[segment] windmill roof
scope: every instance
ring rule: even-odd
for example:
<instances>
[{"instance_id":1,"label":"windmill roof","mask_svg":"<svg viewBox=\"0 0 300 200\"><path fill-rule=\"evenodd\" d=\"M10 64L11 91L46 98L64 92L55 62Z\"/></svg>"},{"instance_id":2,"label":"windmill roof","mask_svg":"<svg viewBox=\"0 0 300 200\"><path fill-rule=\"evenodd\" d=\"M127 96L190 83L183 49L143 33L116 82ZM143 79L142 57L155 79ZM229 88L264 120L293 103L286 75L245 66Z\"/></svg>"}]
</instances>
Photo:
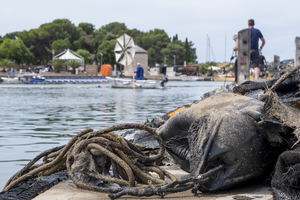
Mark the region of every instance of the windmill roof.
<instances>
[{"instance_id":1,"label":"windmill roof","mask_svg":"<svg viewBox=\"0 0 300 200\"><path fill-rule=\"evenodd\" d=\"M135 50L135 53L141 53L148 54L148 52L139 46L137 45L134 46Z\"/></svg>"}]
</instances>

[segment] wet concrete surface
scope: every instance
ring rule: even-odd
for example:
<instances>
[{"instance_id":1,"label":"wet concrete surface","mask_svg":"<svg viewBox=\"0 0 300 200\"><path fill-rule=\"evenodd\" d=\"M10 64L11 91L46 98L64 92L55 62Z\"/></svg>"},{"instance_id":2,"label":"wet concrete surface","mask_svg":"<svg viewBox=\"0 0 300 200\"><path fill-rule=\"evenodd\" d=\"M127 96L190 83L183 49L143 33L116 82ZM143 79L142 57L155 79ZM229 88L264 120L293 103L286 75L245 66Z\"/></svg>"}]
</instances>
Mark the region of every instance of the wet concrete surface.
<instances>
[{"instance_id":1,"label":"wet concrete surface","mask_svg":"<svg viewBox=\"0 0 300 200\"><path fill-rule=\"evenodd\" d=\"M190 190L178 193L167 194L163 199L180 199L191 200L195 199L200 200L273 200L272 192L270 186L265 185L252 183L251 185L245 185L237 188L224 190L219 192L213 193L201 193L199 190L196 197ZM77 188L75 184L71 180L62 182L43 193L34 198L33 200L109 200L108 194L104 193L90 191ZM179 179L188 174L179 168L178 165L173 164L169 164L169 166L162 167L166 169L171 173L175 175ZM156 195L148 197L140 197L125 195L118 199L138 200L149 199L149 200L156 199L160 199L161 197Z\"/></svg>"}]
</instances>

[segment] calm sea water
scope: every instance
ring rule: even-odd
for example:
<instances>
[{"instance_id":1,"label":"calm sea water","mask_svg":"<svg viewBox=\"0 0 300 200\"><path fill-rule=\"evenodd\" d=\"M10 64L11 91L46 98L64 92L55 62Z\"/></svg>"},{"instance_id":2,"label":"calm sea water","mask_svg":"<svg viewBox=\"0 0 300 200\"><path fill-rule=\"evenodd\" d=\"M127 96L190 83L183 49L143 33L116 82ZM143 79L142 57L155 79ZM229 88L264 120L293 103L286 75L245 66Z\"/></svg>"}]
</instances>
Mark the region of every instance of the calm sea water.
<instances>
[{"instance_id":1,"label":"calm sea water","mask_svg":"<svg viewBox=\"0 0 300 200\"><path fill-rule=\"evenodd\" d=\"M98 130L122 123L144 123L148 117L149 120L158 115L162 115L186 103L190 103L199 98L205 93L224 85L224 82L168 82L168 88L163 90L157 89L138 90L126 89L116 89L110 88L108 84L0 84L0 178L0 192L8 179L42 151L65 144L75 135L80 131L88 128L92 128Z\"/></svg>"}]
</instances>

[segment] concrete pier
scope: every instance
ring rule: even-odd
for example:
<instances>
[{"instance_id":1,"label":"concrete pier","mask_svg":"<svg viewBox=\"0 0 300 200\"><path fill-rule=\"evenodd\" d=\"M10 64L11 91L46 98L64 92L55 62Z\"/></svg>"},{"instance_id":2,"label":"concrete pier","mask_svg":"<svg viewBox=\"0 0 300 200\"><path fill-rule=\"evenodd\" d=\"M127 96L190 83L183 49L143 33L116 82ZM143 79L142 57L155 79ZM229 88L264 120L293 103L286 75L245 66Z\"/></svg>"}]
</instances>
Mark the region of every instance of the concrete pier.
<instances>
[{"instance_id":1,"label":"concrete pier","mask_svg":"<svg viewBox=\"0 0 300 200\"><path fill-rule=\"evenodd\" d=\"M246 200L273 200L272 192L270 187L265 185L259 184L248 185L240 186L236 188L232 189L224 190L219 192L213 193L202 193L198 191L197 197L189 190L183 192L168 194L163 198L173 200L171 199L200 200L231 200L235 199ZM103 193L90 191L77 188L77 186L70 181L62 182L43 193L34 198L33 200L91 200L110 200L107 193ZM174 165L163 167L179 179L187 173L180 169L177 165L173 164ZM160 196L156 195L148 197L139 197L126 195L119 198L122 199L143 200L147 199L152 200L161 198Z\"/></svg>"}]
</instances>

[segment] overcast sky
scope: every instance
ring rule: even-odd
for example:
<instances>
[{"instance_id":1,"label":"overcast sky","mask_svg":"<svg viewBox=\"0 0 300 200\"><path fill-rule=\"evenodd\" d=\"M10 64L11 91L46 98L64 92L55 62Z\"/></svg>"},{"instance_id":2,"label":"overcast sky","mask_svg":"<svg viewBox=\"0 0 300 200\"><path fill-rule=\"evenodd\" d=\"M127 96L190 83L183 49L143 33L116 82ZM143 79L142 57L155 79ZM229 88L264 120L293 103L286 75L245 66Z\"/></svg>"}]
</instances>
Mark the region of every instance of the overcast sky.
<instances>
[{"instance_id":1,"label":"overcast sky","mask_svg":"<svg viewBox=\"0 0 300 200\"><path fill-rule=\"evenodd\" d=\"M171 37L178 33L179 39L183 41L187 38L194 43L199 63L207 61L206 50L207 34L210 39L210 41L213 52L210 53L210 61L222 62L230 60L234 43L231 37L242 29L247 28L247 21L252 17L255 21L255 28L260 29L266 41L263 53L268 61L272 61L274 55L279 55L281 60L294 58L295 50L295 37L300 35L300 0L253 0L249 1L241 0L152 0L148 1L142 0L87 0L83 1L69 0L0 0L1 9L0 16L0 35L3 36L7 33L38 28L42 24L51 22L56 19L68 19L77 26L82 22L87 22L93 24L97 30L102 26L114 22L118 22L125 23L128 29L137 29L145 32L156 28L165 30L167 34Z\"/></svg>"}]
</instances>

